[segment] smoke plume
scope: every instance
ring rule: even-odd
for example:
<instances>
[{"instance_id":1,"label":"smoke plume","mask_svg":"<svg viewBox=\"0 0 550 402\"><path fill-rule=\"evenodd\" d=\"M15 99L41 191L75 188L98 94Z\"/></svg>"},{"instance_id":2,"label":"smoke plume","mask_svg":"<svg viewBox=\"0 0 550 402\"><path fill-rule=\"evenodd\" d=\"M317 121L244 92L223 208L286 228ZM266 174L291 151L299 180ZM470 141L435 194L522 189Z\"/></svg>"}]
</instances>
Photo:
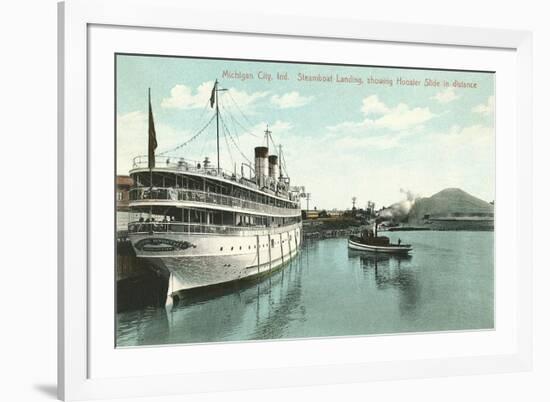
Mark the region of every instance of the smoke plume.
<instances>
[{"instance_id":1,"label":"smoke plume","mask_svg":"<svg viewBox=\"0 0 550 402\"><path fill-rule=\"evenodd\" d=\"M400 193L405 194L405 199L399 202L392 204L391 206L380 211L378 215L381 221L389 220L398 221L398 222L403 221L407 219L410 211L414 205L415 201L419 196L414 193L410 190L400 189Z\"/></svg>"}]
</instances>

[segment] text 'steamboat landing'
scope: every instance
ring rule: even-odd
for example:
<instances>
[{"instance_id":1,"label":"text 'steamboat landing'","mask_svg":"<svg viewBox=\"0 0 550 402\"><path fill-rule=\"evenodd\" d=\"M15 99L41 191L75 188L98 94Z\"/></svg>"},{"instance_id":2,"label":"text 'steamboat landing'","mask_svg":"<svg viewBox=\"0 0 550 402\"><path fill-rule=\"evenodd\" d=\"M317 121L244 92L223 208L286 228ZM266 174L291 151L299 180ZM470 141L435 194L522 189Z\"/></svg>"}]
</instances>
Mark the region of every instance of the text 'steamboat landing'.
<instances>
[{"instance_id":1,"label":"text 'steamboat landing'","mask_svg":"<svg viewBox=\"0 0 550 402\"><path fill-rule=\"evenodd\" d=\"M412 250L412 246L409 244L401 244L400 239L397 244L391 243L389 238L384 236L378 236L377 229L378 224L376 222L373 227L374 231L367 230L363 231L360 236L350 236L348 240L348 247L353 250L366 251L378 253L402 255L406 255Z\"/></svg>"},{"instance_id":2,"label":"text 'steamboat landing'","mask_svg":"<svg viewBox=\"0 0 550 402\"><path fill-rule=\"evenodd\" d=\"M222 90L216 81L209 104L215 111L207 126L216 119L217 165L213 165L207 157L201 163L182 157L155 156L156 140L152 111L149 105L149 155L134 158L134 167L130 172L134 185L130 192L129 206L132 218L128 226L128 235L137 256L146 259L157 273L169 278L168 296L174 296L179 291L224 283L269 273L281 267L298 253L302 240L302 227L299 197L302 190L297 187L292 189L280 147L277 154L270 154L269 144L274 143L269 130L265 129L265 145L255 147L255 163L241 163L240 173L227 171L220 167L219 148L220 120L224 125L218 106L218 95Z\"/></svg>"}]
</instances>

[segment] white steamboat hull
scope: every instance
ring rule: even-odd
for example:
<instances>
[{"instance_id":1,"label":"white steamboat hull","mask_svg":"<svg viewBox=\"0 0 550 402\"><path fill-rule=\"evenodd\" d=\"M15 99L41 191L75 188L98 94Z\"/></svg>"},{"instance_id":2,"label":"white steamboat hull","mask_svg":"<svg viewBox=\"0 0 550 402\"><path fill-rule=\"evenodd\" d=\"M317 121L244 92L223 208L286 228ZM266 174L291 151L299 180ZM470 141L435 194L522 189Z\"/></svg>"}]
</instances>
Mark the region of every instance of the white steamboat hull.
<instances>
[{"instance_id":1,"label":"white steamboat hull","mask_svg":"<svg viewBox=\"0 0 550 402\"><path fill-rule=\"evenodd\" d=\"M301 243L301 224L287 226L260 231L244 229L237 234L225 235L216 234L180 233L129 234L129 236L137 256L146 259L162 274L169 278L168 291L169 296L181 291L220 284L267 274L281 267L298 253Z\"/></svg>"},{"instance_id":2,"label":"white steamboat hull","mask_svg":"<svg viewBox=\"0 0 550 402\"><path fill-rule=\"evenodd\" d=\"M400 254L398 255L408 254L412 250L412 246L382 246L368 245L352 241L348 239L348 248L355 250L366 251L382 253L389 254Z\"/></svg>"}]
</instances>

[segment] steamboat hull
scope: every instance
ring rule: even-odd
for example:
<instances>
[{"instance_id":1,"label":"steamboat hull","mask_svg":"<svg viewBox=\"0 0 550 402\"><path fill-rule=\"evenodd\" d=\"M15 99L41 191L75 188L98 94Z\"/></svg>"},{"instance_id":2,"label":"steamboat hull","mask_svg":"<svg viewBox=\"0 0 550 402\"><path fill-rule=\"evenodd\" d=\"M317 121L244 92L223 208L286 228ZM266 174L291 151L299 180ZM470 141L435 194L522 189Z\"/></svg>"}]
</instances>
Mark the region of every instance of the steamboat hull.
<instances>
[{"instance_id":1,"label":"steamboat hull","mask_svg":"<svg viewBox=\"0 0 550 402\"><path fill-rule=\"evenodd\" d=\"M154 270L168 279L168 296L172 296L178 292L253 278L271 273L280 268L297 255L301 244L301 225L297 224L287 227L261 231L252 231L248 234L245 229L240 235L187 234L159 233L130 235L130 239L136 253L137 257L146 259Z\"/></svg>"},{"instance_id":2,"label":"steamboat hull","mask_svg":"<svg viewBox=\"0 0 550 402\"><path fill-rule=\"evenodd\" d=\"M388 254L405 255L409 253L413 248L409 245L394 245L382 246L372 245L356 242L348 239L348 247L353 250L366 251Z\"/></svg>"}]
</instances>

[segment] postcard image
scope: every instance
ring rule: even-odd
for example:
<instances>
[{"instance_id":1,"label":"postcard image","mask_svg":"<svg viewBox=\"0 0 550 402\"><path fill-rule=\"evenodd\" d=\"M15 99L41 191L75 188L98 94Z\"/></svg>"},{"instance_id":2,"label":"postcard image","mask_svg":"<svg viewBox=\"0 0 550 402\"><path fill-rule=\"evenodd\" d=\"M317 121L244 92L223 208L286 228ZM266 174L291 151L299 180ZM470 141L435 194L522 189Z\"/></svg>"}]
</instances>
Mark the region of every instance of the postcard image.
<instances>
[{"instance_id":1,"label":"postcard image","mask_svg":"<svg viewBox=\"0 0 550 402\"><path fill-rule=\"evenodd\" d=\"M115 55L115 182L116 248L116 347L125 347L417 333L422 332L494 330L495 80L495 72L293 62L133 54Z\"/></svg>"}]
</instances>

